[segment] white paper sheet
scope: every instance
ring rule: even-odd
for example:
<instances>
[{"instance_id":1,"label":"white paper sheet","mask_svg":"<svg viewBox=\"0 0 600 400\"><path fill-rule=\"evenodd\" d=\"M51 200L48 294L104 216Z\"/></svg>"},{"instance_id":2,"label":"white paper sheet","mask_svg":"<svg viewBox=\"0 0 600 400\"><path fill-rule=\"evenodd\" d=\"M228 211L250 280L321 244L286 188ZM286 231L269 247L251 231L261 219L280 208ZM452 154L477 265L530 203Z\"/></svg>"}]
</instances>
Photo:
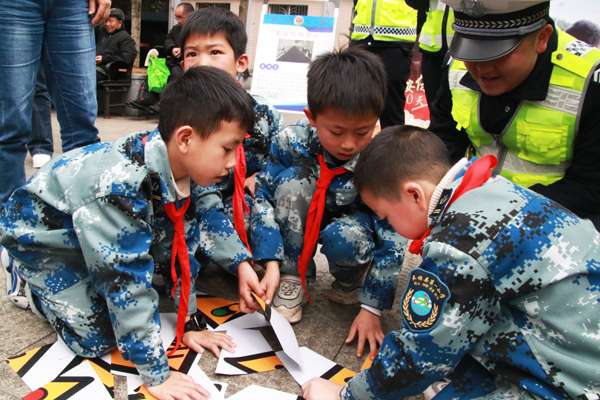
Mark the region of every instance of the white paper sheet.
<instances>
[{"instance_id":1,"label":"white paper sheet","mask_svg":"<svg viewBox=\"0 0 600 400\"><path fill-rule=\"evenodd\" d=\"M296 395L292 394L256 385L251 385L231 396L226 399L229 400L297 400L300 398Z\"/></svg>"},{"instance_id":2,"label":"white paper sheet","mask_svg":"<svg viewBox=\"0 0 600 400\"><path fill-rule=\"evenodd\" d=\"M301 385L313 378L317 377L321 377L343 384L345 378L349 378L356 373L343 367L317 353L306 347L300 347L304 363L300 366L296 365L283 351L275 352L285 367L295 380Z\"/></svg>"},{"instance_id":3,"label":"white paper sheet","mask_svg":"<svg viewBox=\"0 0 600 400\"><path fill-rule=\"evenodd\" d=\"M225 331L229 329L247 329L258 328L262 327L269 326L269 323L262 314L258 312L253 312L255 313L248 314L225 323L214 329L217 331Z\"/></svg>"},{"instance_id":4,"label":"white paper sheet","mask_svg":"<svg viewBox=\"0 0 600 400\"><path fill-rule=\"evenodd\" d=\"M232 339L236 345L233 353L225 350L221 350L215 373L226 375L243 375L249 373L236 367L224 359L229 358L237 358L260 354L272 351L271 347L259 331L247 329L230 329L226 332Z\"/></svg>"}]
</instances>

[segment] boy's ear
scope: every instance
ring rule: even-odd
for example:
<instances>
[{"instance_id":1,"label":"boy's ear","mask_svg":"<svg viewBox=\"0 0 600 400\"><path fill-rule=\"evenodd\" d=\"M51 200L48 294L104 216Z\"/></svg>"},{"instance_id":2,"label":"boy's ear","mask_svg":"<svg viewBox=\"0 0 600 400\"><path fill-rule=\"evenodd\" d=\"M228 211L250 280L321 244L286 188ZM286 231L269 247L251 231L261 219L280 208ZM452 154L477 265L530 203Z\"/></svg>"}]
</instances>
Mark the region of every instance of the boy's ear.
<instances>
[{"instance_id":1,"label":"boy's ear","mask_svg":"<svg viewBox=\"0 0 600 400\"><path fill-rule=\"evenodd\" d=\"M244 53L245 54L240 55L236 61L236 70L238 74L240 74L244 72L248 69L249 61L248 55Z\"/></svg>"},{"instance_id":2,"label":"boy's ear","mask_svg":"<svg viewBox=\"0 0 600 400\"><path fill-rule=\"evenodd\" d=\"M308 107L305 107L304 109L304 113L310 124L314 126L316 121L316 119L313 114Z\"/></svg>"},{"instance_id":3,"label":"boy's ear","mask_svg":"<svg viewBox=\"0 0 600 400\"><path fill-rule=\"evenodd\" d=\"M191 142L194 138L195 133L192 127L188 125L184 125L177 128L173 134L172 138L175 142L176 146L181 153L186 154L189 150Z\"/></svg>"},{"instance_id":4,"label":"boy's ear","mask_svg":"<svg viewBox=\"0 0 600 400\"><path fill-rule=\"evenodd\" d=\"M415 181L407 181L401 184L401 196L405 196L420 210L428 211L429 206L425 191L422 185Z\"/></svg>"}]
</instances>

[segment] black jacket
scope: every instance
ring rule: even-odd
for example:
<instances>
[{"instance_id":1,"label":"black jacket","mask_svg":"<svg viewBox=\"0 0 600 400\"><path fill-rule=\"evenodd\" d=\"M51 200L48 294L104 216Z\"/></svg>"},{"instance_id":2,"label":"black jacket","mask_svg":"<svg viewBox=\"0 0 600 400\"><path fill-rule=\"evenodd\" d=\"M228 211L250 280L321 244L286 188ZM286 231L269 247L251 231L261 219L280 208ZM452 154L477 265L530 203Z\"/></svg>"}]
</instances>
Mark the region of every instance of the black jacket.
<instances>
[{"instance_id":1,"label":"black jacket","mask_svg":"<svg viewBox=\"0 0 600 400\"><path fill-rule=\"evenodd\" d=\"M132 67L136 57L137 51L135 42L126 30L120 29L112 33L108 33L103 27L97 32L96 39L96 54L102 56L102 60L101 65L105 65L114 62L118 62L130 67Z\"/></svg>"},{"instance_id":2,"label":"black jacket","mask_svg":"<svg viewBox=\"0 0 600 400\"><path fill-rule=\"evenodd\" d=\"M547 186L536 184L529 188L555 201L581 217L592 219L597 228L600 228L600 170L598 163L600 154L600 83L592 80L585 94L579 129L575 137L572 163L561 180ZM532 72L527 80L511 92L498 96L488 96L482 94L479 113L482 127L492 134L499 134L518 108L518 104L523 100L540 101L546 99L552 69L551 54L557 47L557 36L555 31L544 54L540 55ZM431 119L429 130L435 133L445 142L453 162L462 157L470 144L469 138L464 130L457 130L455 122L451 115L452 103L448 80L447 70L436 96L430 107ZM481 91L474 79L468 74L461 80L462 84L474 90Z\"/></svg>"}]
</instances>

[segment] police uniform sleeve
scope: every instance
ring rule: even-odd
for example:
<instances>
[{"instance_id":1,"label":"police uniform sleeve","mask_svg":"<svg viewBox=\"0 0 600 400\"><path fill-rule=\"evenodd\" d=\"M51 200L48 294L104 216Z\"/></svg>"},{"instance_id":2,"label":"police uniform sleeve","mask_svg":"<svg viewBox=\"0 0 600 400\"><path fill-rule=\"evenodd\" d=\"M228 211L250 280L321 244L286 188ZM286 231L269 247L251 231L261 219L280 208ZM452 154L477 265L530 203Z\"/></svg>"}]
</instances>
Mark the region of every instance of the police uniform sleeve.
<instances>
[{"instance_id":1,"label":"police uniform sleeve","mask_svg":"<svg viewBox=\"0 0 600 400\"><path fill-rule=\"evenodd\" d=\"M600 228L600 168L598 168L598 160L600 156L600 105L600 77L600 66L592 74L592 79L586 93L581 113L581 120L580 127L575 137L572 163L567 170L563 179L547 186L541 185L532 185L531 189L555 201L583 218L593 218L596 228Z\"/></svg>"},{"instance_id":2,"label":"police uniform sleeve","mask_svg":"<svg viewBox=\"0 0 600 400\"><path fill-rule=\"evenodd\" d=\"M376 246L374 250L372 265L364 281L360 296L360 303L379 310L388 309L392 307L398 276L402 265L404 249L406 246L407 241L393 230L386 221L378 219L375 215L373 215L376 237Z\"/></svg>"},{"instance_id":3,"label":"police uniform sleeve","mask_svg":"<svg viewBox=\"0 0 600 400\"><path fill-rule=\"evenodd\" d=\"M236 232L230 217L226 214L223 202L217 186L213 186L206 188L194 185L193 189L194 195L193 197L199 221L201 238L199 250L204 255L231 273L236 274L239 264L246 260L252 259L252 255L243 243Z\"/></svg>"},{"instance_id":4,"label":"police uniform sleeve","mask_svg":"<svg viewBox=\"0 0 600 400\"><path fill-rule=\"evenodd\" d=\"M256 176L255 198L251 218L252 242L254 259L260 262L272 260L282 260L284 255L283 242L280 229L275 217L275 205L274 197L276 189L276 177L284 170L291 165L292 159L289 154L289 144L286 136L294 132L288 127L279 132L272 140L270 153L267 158L266 166Z\"/></svg>"},{"instance_id":5,"label":"police uniform sleeve","mask_svg":"<svg viewBox=\"0 0 600 400\"><path fill-rule=\"evenodd\" d=\"M100 198L76 210L73 214L73 225L79 241L84 259L92 277L96 289L105 299L117 344L127 359L133 362L147 385L155 385L163 383L169 375L169 369L165 353L161 344L158 308L158 296L151 283L155 264L149 252L152 239L152 228L144 217L148 211L148 203L144 200L114 196Z\"/></svg>"},{"instance_id":6,"label":"police uniform sleeve","mask_svg":"<svg viewBox=\"0 0 600 400\"><path fill-rule=\"evenodd\" d=\"M452 100L448 78L449 65L444 65L442 73L441 86L437 91L434 99L428 99L431 121L428 129L439 137L445 144L450 155L451 163L454 163L464 157L470 143L467 133L461 129L457 129L457 123L452 116Z\"/></svg>"},{"instance_id":7,"label":"police uniform sleeve","mask_svg":"<svg viewBox=\"0 0 600 400\"><path fill-rule=\"evenodd\" d=\"M424 260L420 267L411 272L407 289L400 299L401 325L399 330L388 333L371 368L362 372L351 379L342 391L342 399L397 399L421 393L433 382L440 380L450 373L475 344L490 328L500 310L499 299L487 269L470 256L444 243L431 242L425 245Z\"/></svg>"}]
</instances>

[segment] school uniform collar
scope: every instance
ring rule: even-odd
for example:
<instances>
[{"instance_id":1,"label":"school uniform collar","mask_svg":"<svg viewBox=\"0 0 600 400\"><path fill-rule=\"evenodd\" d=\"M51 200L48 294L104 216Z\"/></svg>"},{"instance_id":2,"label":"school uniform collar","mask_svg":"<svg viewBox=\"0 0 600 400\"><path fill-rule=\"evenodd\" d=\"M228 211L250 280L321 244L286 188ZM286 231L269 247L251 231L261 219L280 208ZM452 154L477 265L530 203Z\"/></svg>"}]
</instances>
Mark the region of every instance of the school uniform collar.
<instances>
[{"instance_id":1,"label":"school uniform collar","mask_svg":"<svg viewBox=\"0 0 600 400\"><path fill-rule=\"evenodd\" d=\"M432 227L437 224L445 212L451 196L459 181L463 176L470 164L469 160L467 158L463 158L453 165L436 186L431 196L428 211L428 226Z\"/></svg>"},{"instance_id":2,"label":"school uniform collar","mask_svg":"<svg viewBox=\"0 0 600 400\"><path fill-rule=\"evenodd\" d=\"M166 144L162 139L158 131L155 130L147 134L147 139L144 148L144 162L150 173L156 173L159 177L162 203L164 204L176 201L190 196L190 178L188 177L175 181L169 162Z\"/></svg>"},{"instance_id":3,"label":"school uniform collar","mask_svg":"<svg viewBox=\"0 0 600 400\"><path fill-rule=\"evenodd\" d=\"M553 64L551 60L552 53L558 48L558 35L555 28L549 40L547 48L543 54L539 55L533 70L527 79L519 86L510 92L496 97L506 97L514 100L543 101L547 96L550 83L550 79L553 68ZM467 72L460 81L461 84L475 91L481 92L481 88L469 72ZM482 97L487 97L483 92Z\"/></svg>"}]
</instances>

